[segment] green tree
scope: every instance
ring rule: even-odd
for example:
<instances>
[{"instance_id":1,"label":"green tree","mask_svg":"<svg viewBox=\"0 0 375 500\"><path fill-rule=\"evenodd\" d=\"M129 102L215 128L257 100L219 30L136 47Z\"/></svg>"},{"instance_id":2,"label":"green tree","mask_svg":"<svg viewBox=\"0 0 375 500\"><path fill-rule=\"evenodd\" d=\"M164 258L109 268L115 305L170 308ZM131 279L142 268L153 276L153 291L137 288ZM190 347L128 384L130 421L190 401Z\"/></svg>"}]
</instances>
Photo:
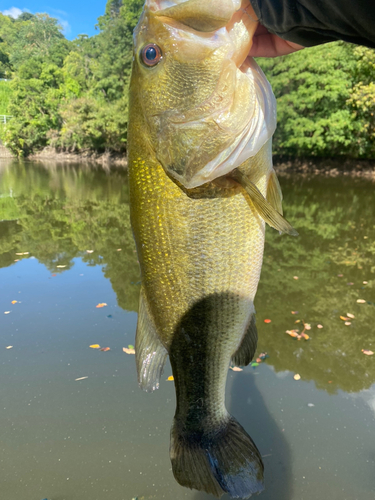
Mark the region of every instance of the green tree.
<instances>
[{"instance_id":1,"label":"green tree","mask_svg":"<svg viewBox=\"0 0 375 500\"><path fill-rule=\"evenodd\" d=\"M0 114L6 115L10 114L8 112L9 103L11 98L11 93L10 82L0 81Z\"/></svg>"},{"instance_id":2,"label":"green tree","mask_svg":"<svg viewBox=\"0 0 375 500\"><path fill-rule=\"evenodd\" d=\"M354 55L356 59L356 82L352 89L351 94L347 102L352 109L354 118L359 125L357 131L356 138L360 155L369 158L375 158L375 58L375 50L360 46L354 49Z\"/></svg>"},{"instance_id":3,"label":"green tree","mask_svg":"<svg viewBox=\"0 0 375 500\"><path fill-rule=\"evenodd\" d=\"M277 99L278 109L278 126L274 140L274 149L276 153L294 155L338 156L339 155L358 156L359 152L355 137L360 125L355 119L351 107L347 104L355 81L356 59L352 45L340 42L337 42L309 49L276 59L262 59L260 63L270 81Z\"/></svg>"},{"instance_id":4,"label":"green tree","mask_svg":"<svg viewBox=\"0 0 375 500\"><path fill-rule=\"evenodd\" d=\"M10 61L15 68L19 68L22 64L31 59L35 59L43 61L47 60L61 67L64 59L69 52L70 45L61 32L62 28L56 19L50 17L46 14L37 14L24 22L20 23L20 27L16 32L12 45L12 49Z\"/></svg>"},{"instance_id":5,"label":"green tree","mask_svg":"<svg viewBox=\"0 0 375 500\"><path fill-rule=\"evenodd\" d=\"M32 60L20 66L19 75L11 83L12 94L9 112L13 117L2 133L2 137L6 145L16 154L20 156L26 155L39 148L46 146L48 142L47 134L52 129L59 129L61 125L61 118L59 112L59 107L61 99L61 93L60 86L63 80L63 71L54 64L38 63Z\"/></svg>"}]
</instances>

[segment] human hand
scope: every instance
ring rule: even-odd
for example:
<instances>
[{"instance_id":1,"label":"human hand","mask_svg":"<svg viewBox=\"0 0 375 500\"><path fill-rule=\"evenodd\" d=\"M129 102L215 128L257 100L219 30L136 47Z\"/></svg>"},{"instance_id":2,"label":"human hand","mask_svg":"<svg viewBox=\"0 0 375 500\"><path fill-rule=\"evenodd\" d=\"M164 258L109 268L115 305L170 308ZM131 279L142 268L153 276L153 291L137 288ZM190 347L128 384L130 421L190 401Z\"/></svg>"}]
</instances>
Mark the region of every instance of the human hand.
<instances>
[{"instance_id":1,"label":"human hand","mask_svg":"<svg viewBox=\"0 0 375 500\"><path fill-rule=\"evenodd\" d=\"M252 46L249 53L249 57L276 57L286 55L302 49L305 48L300 45L283 39L274 34L270 33L267 28L259 24L254 34Z\"/></svg>"}]
</instances>

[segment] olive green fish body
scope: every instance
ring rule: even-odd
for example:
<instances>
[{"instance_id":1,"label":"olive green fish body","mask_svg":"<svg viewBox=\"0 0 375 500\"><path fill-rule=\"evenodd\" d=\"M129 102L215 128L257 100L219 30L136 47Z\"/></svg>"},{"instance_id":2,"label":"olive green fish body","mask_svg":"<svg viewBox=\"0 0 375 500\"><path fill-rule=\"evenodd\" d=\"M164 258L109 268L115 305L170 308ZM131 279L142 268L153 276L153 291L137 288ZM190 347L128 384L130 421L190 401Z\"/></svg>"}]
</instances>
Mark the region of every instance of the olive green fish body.
<instances>
[{"instance_id":1,"label":"olive green fish body","mask_svg":"<svg viewBox=\"0 0 375 500\"><path fill-rule=\"evenodd\" d=\"M215 4L198 0L146 0L145 10L135 31L135 45L129 101L128 149L131 219L141 270L142 280L135 350L139 384L146 392L157 389L166 358L169 354L175 382L177 406L171 433L170 454L174 476L180 484L220 496L226 492L233 498L246 498L263 490L263 463L255 444L236 420L225 409L225 386L229 364L247 365L254 356L257 340L253 303L261 270L266 222L277 230L296 234L282 216L280 188L272 167L271 138L275 125L274 97L264 75L254 62L245 58L255 25L246 14L247 0L221 0Z\"/></svg>"},{"instance_id":2,"label":"olive green fish body","mask_svg":"<svg viewBox=\"0 0 375 500\"><path fill-rule=\"evenodd\" d=\"M142 140L143 125L139 117L134 119L134 130L129 131L129 177L131 197L131 218L142 274L141 308L136 342L137 360L140 384L148 391L157 388L165 357L169 354L176 386L177 406L172 436L171 456L175 474L180 483L219 495L230 488L209 473L209 460L205 455L200 462L195 458L190 462L204 464L208 468L202 479L186 478L175 459L181 447L181 441L196 442L197 454L207 443L215 442L230 422L255 464L251 487L258 491L262 489L262 463L255 446L247 435L245 441L237 424L226 411L224 400L228 367L248 332L241 364L247 364L252 359L256 346L256 330L254 326L254 299L261 269L264 241L264 223L243 188L237 184L222 187L213 183L191 190L185 190L172 181ZM255 185L265 194L272 169L269 148L267 146L243 167L251 170ZM189 461L190 454L183 461Z\"/></svg>"}]
</instances>

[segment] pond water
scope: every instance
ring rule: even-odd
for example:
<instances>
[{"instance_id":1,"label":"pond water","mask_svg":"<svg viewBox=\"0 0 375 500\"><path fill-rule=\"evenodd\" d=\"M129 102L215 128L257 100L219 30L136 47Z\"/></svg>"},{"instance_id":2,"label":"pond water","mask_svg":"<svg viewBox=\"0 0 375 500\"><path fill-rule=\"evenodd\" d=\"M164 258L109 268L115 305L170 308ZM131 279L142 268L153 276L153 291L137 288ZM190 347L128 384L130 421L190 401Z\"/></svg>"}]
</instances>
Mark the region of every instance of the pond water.
<instances>
[{"instance_id":1,"label":"pond water","mask_svg":"<svg viewBox=\"0 0 375 500\"><path fill-rule=\"evenodd\" d=\"M134 356L124 353L122 348L134 343L140 275L129 223L129 198L126 173L121 170L106 171L94 167L20 162L1 160L0 169L0 494L5 500L98 500L167 499L210 500L211 496L180 487L173 478L169 457L169 432L175 408L174 383L166 380L172 371L167 365L160 389L153 394L143 393L137 386ZM374 183L348 178L303 178L299 177L281 178L286 216L300 234L297 239L282 235L268 228L264 262L256 303L259 338L258 353L266 351L270 357L257 366L228 374L227 406L254 439L263 456L266 470L266 490L258 497L263 500L374 500L375 488L375 356L365 355L361 350L375 350L375 220ZM303 329L305 323L310 340L292 338L285 330ZM111 348L105 352L89 347L93 344Z\"/></svg>"}]
</instances>

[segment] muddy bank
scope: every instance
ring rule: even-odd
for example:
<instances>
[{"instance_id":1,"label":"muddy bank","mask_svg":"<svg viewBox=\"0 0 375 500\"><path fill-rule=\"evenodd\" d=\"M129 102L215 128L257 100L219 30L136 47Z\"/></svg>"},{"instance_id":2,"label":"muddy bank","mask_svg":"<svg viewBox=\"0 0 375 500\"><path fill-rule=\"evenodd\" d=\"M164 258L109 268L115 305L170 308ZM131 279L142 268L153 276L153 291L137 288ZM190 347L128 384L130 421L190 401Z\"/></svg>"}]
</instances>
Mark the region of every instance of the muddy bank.
<instances>
[{"instance_id":1,"label":"muddy bank","mask_svg":"<svg viewBox=\"0 0 375 500\"><path fill-rule=\"evenodd\" d=\"M127 166L127 159L125 155L112 153L104 153L100 154L92 151L86 151L78 153L58 151L56 149L47 147L36 153L28 156L23 160L44 161L44 160L53 161L59 163L63 162L82 163L94 163L106 166L113 165L125 167ZM0 144L0 159L17 159L7 148Z\"/></svg>"},{"instance_id":2,"label":"muddy bank","mask_svg":"<svg viewBox=\"0 0 375 500\"><path fill-rule=\"evenodd\" d=\"M0 160L4 158L14 158L13 154L6 148L0 143Z\"/></svg>"},{"instance_id":3,"label":"muddy bank","mask_svg":"<svg viewBox=\"0 0 375 500\"><path fill-rule=\"evenodd\" d=\"M370 179L375 182L375 160L364 160L340 158L286 158L275 155L273 159L274 165L278 175L287 176L291 176L296 174L306 176L311 176L320 175L329 177L346 176Z\"/></svg>"},{"instance_id":4,"label":"muddy bank","mask_svg":"<svg viewBox=\"0 0 375 500\"><path fill-rule=\"evenodd\" d=\"M127 160L126 156L122 154L110 153L108 152L100 154L92 151L86 151L78 153L58 151L56 149L48 147L37 153L28 156L26 160L52 160L58 162L71 162L78 163L82 162L87 163L97 163L103 165L114 165L126 167L127 165Z\"/></svg>"}]
</instances>

